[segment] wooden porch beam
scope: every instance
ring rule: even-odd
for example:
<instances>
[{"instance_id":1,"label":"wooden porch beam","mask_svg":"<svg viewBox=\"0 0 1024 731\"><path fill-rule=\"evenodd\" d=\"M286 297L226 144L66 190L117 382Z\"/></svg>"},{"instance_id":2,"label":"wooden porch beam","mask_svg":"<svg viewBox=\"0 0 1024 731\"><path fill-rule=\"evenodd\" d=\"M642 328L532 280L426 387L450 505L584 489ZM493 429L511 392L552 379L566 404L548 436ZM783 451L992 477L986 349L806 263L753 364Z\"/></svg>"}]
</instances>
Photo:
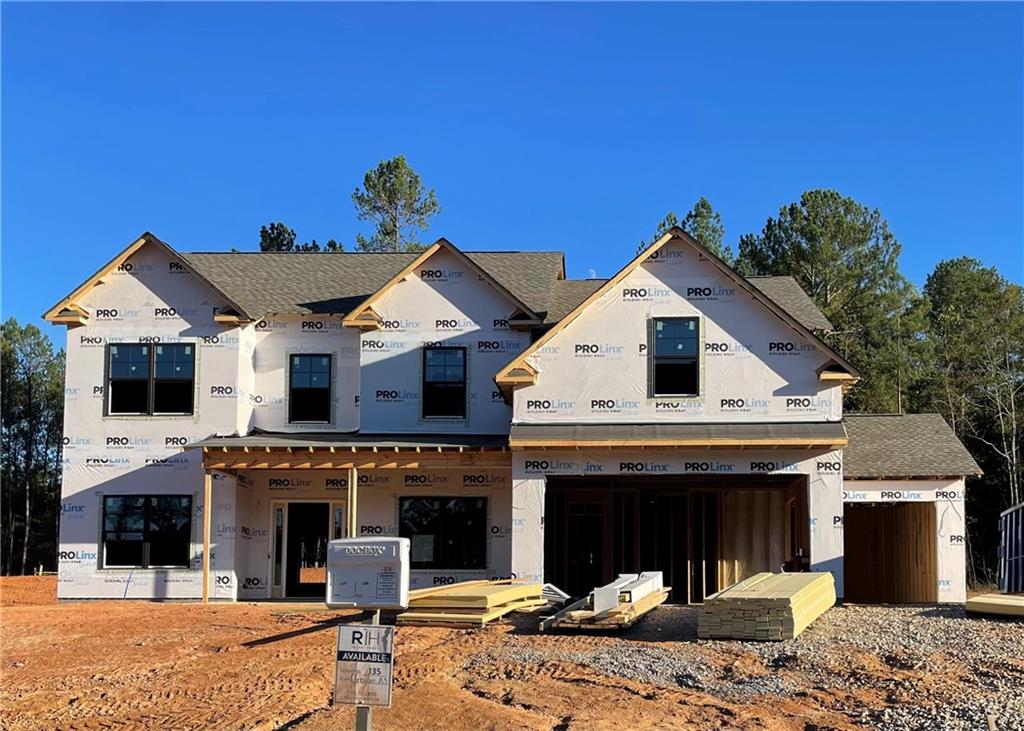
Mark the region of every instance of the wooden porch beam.
<instances>
[{"instance_id":1,"label":"wooden porch beam","mask_svg":"<svg viewBox=\"0 0 1024 731\"><path fill-rule=\"evenodd\" d=\"M205 605L209 600L211 539L213 506L212 501L212 473L208 469L204 473L203 533L202 574L202 601Z\"/></svg>"}]
</instances>

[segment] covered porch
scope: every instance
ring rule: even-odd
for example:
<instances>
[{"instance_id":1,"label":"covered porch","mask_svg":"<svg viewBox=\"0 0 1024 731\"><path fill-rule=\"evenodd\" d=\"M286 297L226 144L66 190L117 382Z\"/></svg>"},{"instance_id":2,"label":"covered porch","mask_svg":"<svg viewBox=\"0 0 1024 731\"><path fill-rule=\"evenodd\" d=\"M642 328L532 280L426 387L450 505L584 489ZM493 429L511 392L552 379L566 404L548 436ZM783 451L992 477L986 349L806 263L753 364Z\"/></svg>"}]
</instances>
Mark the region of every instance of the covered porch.
<instances>
[{"instance_id":1,"label":"covered porch","mask_svg":"<svg viewBox=\"0 0 1024 731\"><path fill-rule=\"evenodd\" d=\"M328 539L366 535L407 535L413 542L413 584L422 585L510 573L511 511L511 456L504 435L465 435L273 434L259 433L241 437L213 437L193 445L203 451L204 503L223 512L215 518L213 510L203 510L202 581L204 602L216 597L249 599L321 596L325 574L322 560ZM440 537L448 533L466 536L459 544Z\"/></svg>"}]
</instances>

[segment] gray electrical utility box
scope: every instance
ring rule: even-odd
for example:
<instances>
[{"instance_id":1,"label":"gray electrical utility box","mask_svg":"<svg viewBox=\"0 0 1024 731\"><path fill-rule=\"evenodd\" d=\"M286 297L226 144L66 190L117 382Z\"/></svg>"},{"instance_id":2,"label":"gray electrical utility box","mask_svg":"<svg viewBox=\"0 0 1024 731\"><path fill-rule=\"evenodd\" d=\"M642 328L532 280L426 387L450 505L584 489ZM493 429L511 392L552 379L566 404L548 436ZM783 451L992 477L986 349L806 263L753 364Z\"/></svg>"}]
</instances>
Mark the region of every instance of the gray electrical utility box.
<instances>
[{"instance_id":1,"label":"gray electrical utility box","mask_svg":"<svg viewBox=\"0 0 1024 731\"><path fill-rule=\"evenodd\" d=\"M386 537L382 538L352 538L332 540L328 543L327 563L326 604L332 608L390 609L405 609L408 605L410 560L410 539Z\"/></svg>"}]
</instances>

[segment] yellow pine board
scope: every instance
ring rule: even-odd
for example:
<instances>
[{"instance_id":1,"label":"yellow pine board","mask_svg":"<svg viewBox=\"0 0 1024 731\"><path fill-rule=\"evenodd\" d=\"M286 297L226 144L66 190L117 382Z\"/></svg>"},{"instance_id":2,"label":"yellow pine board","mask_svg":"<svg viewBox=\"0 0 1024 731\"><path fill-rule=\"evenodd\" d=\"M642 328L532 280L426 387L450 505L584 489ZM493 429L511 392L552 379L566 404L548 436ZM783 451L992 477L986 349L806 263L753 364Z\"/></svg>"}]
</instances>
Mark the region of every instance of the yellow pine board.
<instances>
[{"instance_id":1,"label":"yellow pine board","mask_svg":"<svg viewBox=\"0 0 1024 731\"><path fill-rule=\"evenodd\" d=\"M698 636L702 638L769 639L787 639L797 636L836 602L833 576L828 573L793 574L758 574L708 598L698 614Z\"/></svg>"},{"instance_id":2,"label":"yellow pine board","mask_svg":"<svg viewBox=\"0 0 1024 731\"><path fill-rule=\"evenodd\" d=\"M410 601L410 605L417 607L459 607L490 608L527 598L539 598L543 588L541 584L508 584L504 585L488 585L468 587L461 590L429 595Z\"/></svg>"},{"instance_id":3,"label":"yellow pine board","mask_svg":"<svg viewBox=\"0 0 1024 731\"><path fill-rule=\"evenodd\" d=\"M459 591L469 587L491 584L492 582L488 580L473 580L453 584L415 589L409 591L409 599L410 603L419 599L430 596L449 593L453 591Z\"/></svg>"},{"instance_id":4,"label":"yellow pine board","mask_svg":"<svg viewBox=\"0 0 1024 731\"><path fill-rule=\"evenodd\" d=\"M537 606L539 602L547 603L546 600L529 599L516 601L501 606L488 609L469 609L455 608L431 610L425 609L412 609L397 615L396 620L401 623L422 622L485 624L504 615L521 608Z\"/></svg>"},{"instance_id":5,"label":"yellow pine board","mask_svg":"<svg viewBox=\"0 0 1024 731\"><path fill-rule=\"evenodd\" d=\"M1024 616L1024 594L986 594L969 598L965 604L965 609L969 612L990 614L1006 616Z\"/></svg>"}]
</instances>

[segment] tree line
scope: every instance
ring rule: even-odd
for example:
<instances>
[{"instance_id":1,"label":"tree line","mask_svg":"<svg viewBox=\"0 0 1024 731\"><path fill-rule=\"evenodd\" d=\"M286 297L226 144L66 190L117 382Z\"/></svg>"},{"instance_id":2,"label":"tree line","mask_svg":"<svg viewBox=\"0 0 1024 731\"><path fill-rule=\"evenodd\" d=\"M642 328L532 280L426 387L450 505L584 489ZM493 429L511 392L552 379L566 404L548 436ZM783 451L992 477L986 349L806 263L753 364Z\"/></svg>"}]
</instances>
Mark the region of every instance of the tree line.
<instances>
[{"instance_id":1,"label":"tree line","mask_svg":"<svg viewBox=\"0 0 1024 731\"><path fill-rule=\"evenodd\" d=\"M998 537L996 519L1001 510L1024 501L1024 297L1021 287L971 256L940 261L919 289L899 269L900 244L881 213L833 190L809 190L768 218L760 232L740 235L732 247L727 241L722 215L702 196L682 218L670 211L656 227L652 239L640 242L641 249L677 224L744 275L791 275L812 298L834 327L824 338L863 371L863 378L844 395L845 411L873 413L940 412L986 473L968 481L967 518L970 578L975 582L992 581ZM26 573L39 565L55 568L59 511L64 357L34 325L21 326L12 319L3 324L2 401L2 565L3 573ZM370 170L351 196L359 219L374 222L371 236L356 236L357 251L419 251L425 247L417 238L440 208L436 197L401 155ZM261 227L259 247L263 251L335 252L345 248L336 241L296 243L296 233L280 221Z\"/></svg>"},{"instance_id":2,"label":"tree line","mask_svg":"<svg viewBox=\"0 0 1024 731\"><path fill-rule=\"evenodd\" d=\"M1024 290L996 270L967 255L938 262L921 288L915 287L899 269L900 244L879 210L868 207L833 190L810 190L766 220L761 232L739 236L735 251L726 244L721 215L702 197L680 221L671 211L655 230L654 239L676 224L745 275L790 275L796 279L834 326L825 339L862 371L863 378L844 395L844 411L867 413L939 412L985 471L982 477L969 479L966 504L970 579L974 584L994 582L999 512L1024 500Z\"/></svg>"},{"instance_id":3,"label":"tree line","mask_svg":"<svg viewBox=\"0 0 1024 731\"><path fill-rule=\"evenodd\" d=\"M2 433L2 449L0 453L0 479L2 487L2 521L0 525L0 568L5 575L31 573L39 566L52 570L56 568L58 527L60 512L61 454L63 435L64 383L64 352L54 349L52 342L34 325L21 326L12 317L0 326L0 429Z\"/></svg>"}]
</instances>

